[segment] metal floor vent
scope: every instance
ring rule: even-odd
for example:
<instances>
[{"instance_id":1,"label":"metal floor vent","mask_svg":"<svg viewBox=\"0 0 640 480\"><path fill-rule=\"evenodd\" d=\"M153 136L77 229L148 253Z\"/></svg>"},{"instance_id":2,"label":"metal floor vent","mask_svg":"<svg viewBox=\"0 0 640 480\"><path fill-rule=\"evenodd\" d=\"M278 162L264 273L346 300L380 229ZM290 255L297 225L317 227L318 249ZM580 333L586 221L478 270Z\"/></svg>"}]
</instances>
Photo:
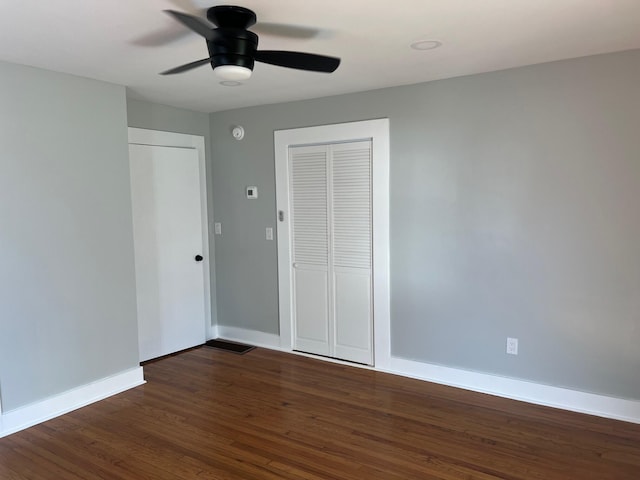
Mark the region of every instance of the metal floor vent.
<instances>
[{"instance_id":1,"label":"metal floor vent","mask_svg":"<svg viewBox=\"0 0 640 480\"><path fill-rule=\"evenodd\" d=\"M205 345L209 347L234 353L239 354L244 354L255 348L255 346L248 345L217 339L206 341Z\"/></svg>"}]
</instances>

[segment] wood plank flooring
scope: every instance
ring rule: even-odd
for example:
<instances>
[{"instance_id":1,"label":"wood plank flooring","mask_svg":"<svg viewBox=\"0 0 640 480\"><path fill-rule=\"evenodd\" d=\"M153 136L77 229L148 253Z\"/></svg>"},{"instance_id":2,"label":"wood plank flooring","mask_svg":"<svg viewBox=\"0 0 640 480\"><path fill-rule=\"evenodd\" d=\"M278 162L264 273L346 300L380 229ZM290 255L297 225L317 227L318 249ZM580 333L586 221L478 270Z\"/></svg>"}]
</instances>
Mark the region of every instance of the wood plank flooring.
<instances>
[{"instance_id":1,"label":"wood plank flooring","mask_svg":"<svg viewBox=\"0 0 640 480\"><path fill-rule=\"evenodd\" d=\"M0 479L121 479L125 480L162 479L285 479L324 480L328 479L443 480L476 479L481 480L640 479L640 425L632 424L551 409L386 374L258 348L242 356L203 347L145 365L147 384L0 440Z\"/></svg>"}]
</instances>

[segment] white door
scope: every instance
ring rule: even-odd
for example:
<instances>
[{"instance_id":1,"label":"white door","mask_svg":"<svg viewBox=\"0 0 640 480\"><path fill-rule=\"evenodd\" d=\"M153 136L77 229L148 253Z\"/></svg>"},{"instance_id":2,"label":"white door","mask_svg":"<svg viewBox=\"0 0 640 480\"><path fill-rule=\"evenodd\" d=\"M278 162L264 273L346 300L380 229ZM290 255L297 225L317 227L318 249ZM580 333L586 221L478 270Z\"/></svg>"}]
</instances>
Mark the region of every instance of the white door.
<instances>
[{"instance_id":1,"label":"white door","mask_svg":"<svg viewBox=\"0 0 640 480\"><path fill-rule=\"evenodd\" d=\"M330 176L331 199L330 203L331 227L330 244L332 275L333 335L332 342L335 357L367 364L373 364L372 264L372 182L371 141L362 141L332 145L328 148L331 154Z\"/></svg>"},{"instance_id":2,"label":"white door","mask_svg":"<svg viewBox=\"0 0 640 480\"><path fill-rule=\"evenodd\" d=\"M292 147L289 157L289 164L291 195L290 199L292 251L293 263L290 265L293 285L293 313L295 336L294 349L306 352L329 356L332 355L330 329L329 234L328 187L327 182L328 154L326 146Z\"/></svg>"},{"instance_id":3,"label":"white door","mask_svg":"<svg viewBox=\"0 0 640 480\"><path fill-rule=\"evenodd\" d=\"M140 360L145 361L204 343L206 334L205 313L205 293L203 263L204 252L200 186L201 182L198 152L192 148L178 148L161 146L129 144L131 179L138 318Z\"/></svg>"},{"instance_id":4,"label":"white door","mask_svg":"<svg viewBox=\"0 0 640 480\"><path fill-rule=\"evenodd\" d=\"M296 304L294 296L294 275L298 275L298 292L307 285L313 294L304 295L309 298L334 296L335 300L328 311L310 309L319 318L330 317L336 309L338 317L364 319L365 308L357 304L369 303L373 312L366 322L371 331L366 343L373 339L373 359L362 363L374 364L378 369L391 369L390 273L389 266L389 119L375 119L362 121L274 131L274 146L278 219L277 228L280 347L286 350L299 348L304 336L311 340L321 341L324 336L334 335L335 343L331 340L329 349L339 350L338 344L350 344L356 346L356 351L364 336L359 335L366 330L357 327L358 322L336 325L336 331L332 328L318 328L302 331L303 335L296 339L295 308L301 313L303 306L312 304L304 302ZM325 283L319 274L310 272L309 276L323 287L315 287L310 283L305 283L300 274L313 269L297 263L294 270L292 211L291 201L292 195L290 154L292 147L313 145L346 144L357 140L367 140L371 142L371 250L371 273L362 272L360 277L354 275L349 283L346 277L339 275L341 268L347 269L352 267L334 265L333 277L329 272L329 262L326 267L329 283ZM354 326L354 331L340 329L343 325ZM341 294L349 291L354 292L354 297ZM350 284L343 290L340 285ZM357 267L351 272L361 272ZM349 313L351 307L357 314ZM322 289L326 285L326 295ZM366 299L368 291L370 302Z\"/></svg>"},{"instance_id":5,"label":"white door","mask_svg":"<svg viewBox=\"0 0 640 480\"><path fill-rule=\"evenodd\" d=\"M330 145L291 147L289 153L291 230L294 336L294 348L298 350L368 364L373 364L372 262L371 140Z\"/></svg>"}]
</instances>

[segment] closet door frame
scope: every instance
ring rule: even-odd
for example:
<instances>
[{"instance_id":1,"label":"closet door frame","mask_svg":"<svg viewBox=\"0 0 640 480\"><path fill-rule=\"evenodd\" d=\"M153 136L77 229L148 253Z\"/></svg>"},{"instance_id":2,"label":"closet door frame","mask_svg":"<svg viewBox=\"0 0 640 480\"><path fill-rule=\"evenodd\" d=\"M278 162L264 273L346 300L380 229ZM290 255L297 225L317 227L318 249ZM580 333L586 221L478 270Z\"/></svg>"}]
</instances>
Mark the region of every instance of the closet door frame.
<instances>
[{"instance_id":1,"label":"closet door frame","mask_svg":"<svg viewBox=\"0 0 640 480\"><path fill-rule=\"evenodd\" d=\"M373 314L374 366L378 369L389 368L390 358L390 290L389 267L389 160L390 156L388 119L371 120L276 131L274 135L276 183L277 234L279 306L280 348L287 351L292 351L293 345L292 305L293 301L291 271L292 259L290 231L289 186L289 147L368 140L372 141L372 177L373 263L372 267L373 289Z\"/></svg>"}]
</instances>

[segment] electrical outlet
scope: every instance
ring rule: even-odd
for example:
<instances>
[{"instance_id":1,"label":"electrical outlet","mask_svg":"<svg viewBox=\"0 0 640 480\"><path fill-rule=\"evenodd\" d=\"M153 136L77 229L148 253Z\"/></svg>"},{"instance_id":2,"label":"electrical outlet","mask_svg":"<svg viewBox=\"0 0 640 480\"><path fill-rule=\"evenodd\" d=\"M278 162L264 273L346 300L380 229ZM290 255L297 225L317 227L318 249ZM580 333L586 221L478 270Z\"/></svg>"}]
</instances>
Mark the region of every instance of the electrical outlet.
<instances>
[{"instance_id":1,"label":"electrical outlet","mask_svg":"<svg viewBox=\"0 0 640 480\"><path fill-rule=\"evenodd\" d=\"M215 222L214 225L214 231L215 235L221 235L221 223L219 222Z\"/></svg>"},{"instance_id":2,"label":"electrical outlet","mask_svg":"<svg viewBox=\"0 0 640 480\"><path fill-rule=\"evenodd\" d=\"M273 228L271 227L266 227L266 240L273 240Z\"/></svg>"},{"instance_id":3,"label":"electrical outlet","mask_svg":"<svg viewBox=\"0 0 640 480\"><path fill-rule=\"evenodd\" d=\"M512 338L508 337L507 339L506 346L506 353L509 354L514 355L518 355L518 339L516 338Z\"/></svg>"}]
</instances>

